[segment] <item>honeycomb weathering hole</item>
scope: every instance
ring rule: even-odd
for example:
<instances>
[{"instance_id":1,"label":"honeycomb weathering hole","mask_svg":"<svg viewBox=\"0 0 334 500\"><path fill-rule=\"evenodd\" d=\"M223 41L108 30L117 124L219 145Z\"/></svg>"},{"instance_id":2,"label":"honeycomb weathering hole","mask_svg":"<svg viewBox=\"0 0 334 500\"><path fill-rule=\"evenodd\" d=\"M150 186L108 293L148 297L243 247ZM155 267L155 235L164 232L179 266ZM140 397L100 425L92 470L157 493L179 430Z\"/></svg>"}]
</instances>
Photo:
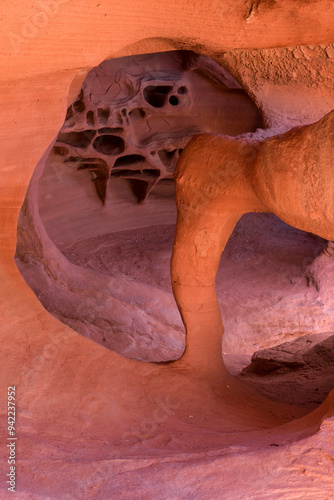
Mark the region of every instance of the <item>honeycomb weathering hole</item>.
<instances>
[{"instance_id":1,"label":"honeycomb weathering hole","mask_svg":"<svg viewBox=\"0 0 334 500\"><path fill-rule=\"evenodd\" d=\"M126 356L146 361L164 362L179 359L184 349L184 328L173 297L169 272L176 218L173 178L174 169L183 150L194 136L205 132L233 136L254 132L264 125L256 105L225 70L211 60L202 72L203 57L198 59L198 66L183 64L187 57L194 59L194 53L176 52L107 60L89 73L78 96L68 110L61 130L39 180L39 197L28 202L37 204L43 227L56 250L45 246L46 255L33 254L28 236L40 238L26 214L22 215L16 259L23 275L48 311L75 330L108 348ZM219 303L224 317L225 331L224 350L230 361L236 352L240 369L247 365L254 350L279 345L279 331L287 312L277 306L279 295L287 300L291 291L289 280L292 271L296 293L305 293L305 277L296 255L313 261L325 247L325 243L282 223L272 216L262 214L247 216L241 220L229 243L235 248L223 256L218 274L224 286L217 285ZM282 289L272 293L265 312L261 303L263 282L283 276ZM265 243L250 236L254 229L260 234L261 224L267 224L272 235ZM268 339L264 317L268 320L270 307L278 314ZM237 311L234 305L241 293L245 302L244 311ZM285 336L285 341L293 341L298 335L294 330ZM237 289L242 277L247 284L245 292ZM246 246L238 237L238 232L248 239ZM306 318L300 331L309 332ZM311 292L305 304L313 304L314 297ZM257 251L261 255L262 265L256 263ZM273 255L269 250L274 246L280 250ZM305 412L312 408L309 400L305 406ZM280 267L283 259L285 263L284 274ZM35 265L42 260L46 267ZM247 321L252 313L252 325ZM266 277L268 267L272 274ZM291 242L294 237L300 243Z\"/></svg>"},{"instance_id":2,"label":"honeycomb weathering hole","mask_svg":"<svg viewBox=\"0 0 334 500\"><path fill-rule=\"evenodd\" d=\"M108 156L110 155L113 156L123 153L125 149L125 145L123 140L121 137L112 135L103 135L98 137L94 140L93 145L94 149L98 152Z\"/></svg>"},{"instance_id":3,"label":"honeycomb weathering hole","mask_svg":"<svg viewBox=\"0 0 334 500\"><path fill-rule=\"evenodd\" d=\"M169 103L174 106L178 105L179 104L179 100L176 96L172 95L169 99Z\"/></svg>"},{"instance_id":4,"label":"honeycomb weathering hole","mask_svg":"<svg viewBox=\"0 0 334 500\"><path fill-rule=\"evenodd\" d=\"M123 156L118 158L114 164L113 168L121 167L125 165L137 164L145 161L145 157L141 155L132 154L134 155L129 155Z\"/></svg>"},{"instance_id":5,"label":"honeycomb weathering hole","mask_svg":"<svg viewBox=\"0 0 334 500\"><path fill-rule=\"evenodd\" d=\"M144 90L144 97L147 102L148 103L152 106L156 108L160 108L164 106L166 102L168 94L174 88L170 86L163 86L159 85L157 86L147 86Z\"/></svg>"},{"instance_id":6,"label":"honeycomb weathering hole","mask_svg":"<svg viewBox=\"0 0 334 500\"><path fill-rule=\"evenodd\" d=\"M95 134L95 132L91 130L89 130L82 132L78 132L60 133L58 137L58 141L61 143L62 142L71 146L77 147L80 148L86 148L91 142L91 141Z\"/></svg>"}]
</instances>

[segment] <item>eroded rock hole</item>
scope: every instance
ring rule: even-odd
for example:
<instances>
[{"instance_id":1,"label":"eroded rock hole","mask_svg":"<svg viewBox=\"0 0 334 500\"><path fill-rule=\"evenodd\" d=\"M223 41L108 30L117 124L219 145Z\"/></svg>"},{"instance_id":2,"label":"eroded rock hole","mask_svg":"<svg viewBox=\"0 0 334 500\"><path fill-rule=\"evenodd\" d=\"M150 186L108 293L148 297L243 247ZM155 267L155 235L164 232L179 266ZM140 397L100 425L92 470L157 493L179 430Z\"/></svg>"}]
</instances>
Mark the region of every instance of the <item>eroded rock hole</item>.
<instances>
[{"instance_id":1,"label":"eroded rock hole","mask_svg":"<svg viewBox=\"0 0 334 500\"><path fill-rule=\"evenodd\" d=\"M117 170L113 170L110 174L110 176L115 177L120 177L127 178L131 177L140 179L142 177L150 178L150 177L155 179L160 177L160 170L156 169L143 168L141 169L135 168L133 169L124 169L121 171Z\"/></svg>"},{"instance_id":2,"label":"eroded rock hole","mask_svg":"<svg viewBox=\"0 0 334 500\"><path fill-rule=\"evenodd\" d=\"M95 135L95 131L91 130L87 130L83 132L78 132L60 133L58 137L58 141L78 148L85 148L90 145L92 139Z\"/></svg>"},{"instance_id":3,"label":"eroded rock hole","mask_svg":"<svg viewBox=\"0 0 334 500\"><path fill-rule=\"evenodd\" d=\"M82 113L85 109L85 104L83 100L78 100L73 103L73 107L74 111Z\"/></svg>"},{"instance_id":4,"label":"eroded rock hole","mask_svg":"<svg viewBox=\"0 0 334 500\"><path fill-rule=\"evenodd\" d=\"M100 124L107 124L110 113L110 109L108 108L98 108L97 110L98 120Z\"/></svg>"},{"instance_id":5,"label":"eroded rock hole","mask_svg":"<svg viewBox=\"0 0 334 500\"><path fill-rule=\"evenodd\" d=\"M54 153L61 156L66 156L68 153L68 148L60 146L55 146L53 149Z\"/></svg>"},{"instance_id":6,"label":"eroded rock hole","mask_svg":"<svg viewBox=\"0 0 334 500\"><path fill-rule=\"evenodd\" d=\"M91 168L99 166L103 167L103 168L107 173L108 171L108 169L106 163L100 160L98 160L94 158L87 158L84 160L75 158L71 161L79 162L78 170L82 170L87 168Z\"/></svg>"},{"instance_id":7,"label":"eroded rock hole","mask_svg":"<svg viewBox=\"0 0 334 500\"><path fill-rule=\"evenodd\" d=\"M138 109L134 109L129 112L129 118L131 119L132 123L134 123L138 120L145 118L146 114L145 110L141 108L136 108Z\"/></svg>"},{"instance_id":8,"label":"eroded rock hole","mask_svg":"<svg viewBox=\"0 0 334 500\"><path fill-rule=\"evenodd\" d=\"M181 86L177 91L178 94L183 94L187 93L187 88L185 86Z\"/></svg>"},{"instance_id":9,"label":"eroded rock hole","mask_svg":"<svg viewBox=\"0 0 334 500\"><path fill-rule=\"evenodd\" d=\"M98 129L98 135L109 134L120 134L123 132L123 128L119 127L112 128L110 127L105 127Z\"/></svg>"},{"instance_id":10,"label":"eroded rock hole","mask_svg":"<svg viewBox=\"0 0 334 500\"><path fill-rule=\"evenodd\" d=\"M144 89L144 97L147 102L152 106L156 108L160 108L164 106L166 102L169 93L172 89L174 87L168 86L149 86Z\"/></svg>"},{"instance_id":11,"label":"eroded rock hole","mask_svg":"<svg viewBox=\"0 0 334 500\"><path fill-rule=\"evenodd\" d=\"M172 106L175 106L179 104L179 100L176 96L172 95L171 97L170 95L169 102Z\"/></svg>"},{"instance_id":12,"label":"eroded rock hole","mask_svg":"<svg viewBox=\"0 0 334 500\"><path fill-rule=\"evenodd\" d=\"M101 135L94 140L93 145L94 149L98 152L108 156L115 155L123 153L125 149L125 145L124 141L121 137L112 135Z\"/></svg>"},{"instance_id":13,"label":"eroded rock hole","mask_svg":"<svg viewBox=\"0 0 334 500\"><path fill-rule=\"evenodd\" d=\"M93 111L89 111L86 113L86 117L87 125L94 126L95 122L95 118L94 113Z\"/></svg>"},{"instance_id":14,"label":"eroded rock hole","mask_svg":"<svg viewBox=\"0 0 334 500\"><path fill-rule=\"evenodd\" d=\"M132 164L136 164L140 163L145 162L145 157L144 157L140 155L133 154L135 155L128 155L120 157L115 161L114 168L117 168L130 165Z\"/></svg>"},{"instance_id":15,"label":"eroded rock hole","mask_svg":"<svg viewBox=\"0 0 334 500\"><path fill-rule=\"evenodd\" d=\"M177 151L176 149L171 151L166 150L168 149L158 150L158 154L163 164L167 166L170 166L175 155Z\"/></svg>"},{"instance_id":16,"label":"eroded rock hole","mask_svg":"<svg viewBox=\"0 0 334 500\"><path fill-rule=\"evenodd\" d=\"M20 262L30 276L36 272L44 275L30 279L32 287L46 308L59 319L81 333L111 349L130 357L146 360L162 361L179 357L184 347L184 329L172 294L169 269L176 215L173 174L179 156L193 136L202 132L235 135L252 132L263 125L259 110L243 90L235 92L237 82L222 68L217 72L213 62L203 56L194 60L194 54L182 50L106 61L89 73L72 105L68 108L65 120L39 180L38 209L47 233L60 254L56 268L57 257L43 256L43 266L27 263L35 260L24 236L20 241ZM68 261L77 267L68 271ZM212 76L207 67L214 67ZM202 71L203 60L207 70Z\"/></svg>"},{"instance_id":17,"label":"eroded rock hole","mask_svg":"<svg viewBox=\"0 0 334 500\"><path fill-rule=\"evenodd\" d=\"M152 186L152 184L151 183L144 180L138 179L129 179L129 180L132 190L138 201L138 203L142 203L146 198Z\"/></svg>"}]
</instances>

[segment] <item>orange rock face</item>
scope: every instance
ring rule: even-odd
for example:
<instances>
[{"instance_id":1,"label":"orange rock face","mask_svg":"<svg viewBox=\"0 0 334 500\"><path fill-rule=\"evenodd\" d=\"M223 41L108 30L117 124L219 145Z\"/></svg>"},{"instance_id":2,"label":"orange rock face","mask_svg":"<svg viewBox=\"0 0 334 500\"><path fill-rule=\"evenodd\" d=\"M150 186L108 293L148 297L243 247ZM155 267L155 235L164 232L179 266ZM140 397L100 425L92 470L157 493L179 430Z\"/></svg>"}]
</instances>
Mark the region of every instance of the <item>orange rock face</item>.
<instances>
[{"instance_id":1,"label":"orange rock face","mask_svg":"<svg viewBox=\"0 0 334 500\"><path fill-rule=\"evenodd\" d=\"M328 0L297 2L163 2L158 8L148 1L127 3L48 0L27 5L24 0L0 10L2 48L1 101L4 118L1 131L1 341L1 430L4 444L8 437L8 388L15 387L15 436L17 440L14 488L17 498L143 498L331 498L333 494L333 393L329 383L316 395L332 356L332 249L323 238L332 240L332 219L333 107L333 4ZM160 179L171 175L165 163L171 144L179 152L189 124L163 148L160 143L149 151L167 151L158 179L141 206L127 179L145 173L132 155L148 156L143 144L134 143L133 138L148 138L143 134L100 132L104 128L118 128L106 121L105 108L78 93L89 70L107 58L174 50L196 51L215 60L207 68L207 59L198 56L182 71L217 71L238 82L248 110L239 122L248 126L232 132L229 119L216 117L221 107L209 112L203 131L181 154L175 175L178 212L172 263L172 286L186 329L186 350L181 358L184 330L172 298L167 269L174 232L175 207L173 190ZM161 96L177 114L173 99L184 85L175 85L175 73L169 86L155 78L142 95L158 131L164 120L152 103ZM64 178L54 166L71 156L79 158L72 166L89 165L86 169L72 169ZM2 497L9 494L6 478L11 472L8 453L2 457ZM264 128L254 133L254 125L249 127L249 110L261 111ZM226 329L228 352L223 361L221 355L222 311ZM64 120L70 105L80 114L70 130ZM90 130L83 148L64 134L78 134ZM113 234L117 243L110 260L103 254ZM258 347L275 349L257 353L249 369L238 375ZM268 211L307 233L302 233L261 212ZM25 282L14 261L15 251L25 266ZM105 328L114 333L106 350L102 334ZM115 165L121 156L131 156L132 166ZM151 244L151 251L145 271L139 266ZM193 107L182 115L194 123ZM62 156L51 149L68 148ZM113 182L110 172L122 172ZM169 363L143 362L175 359ZM282 319L288 310L288 327ZM120 218L112 217L117 205ZM173 87L161 92L156 87Z\"/></svg>"},{"instance_id":2,"label":"orange rock face","mask_svg":"<svg viewBox=\"0 0 334 500\"><path fill-rule=\"evenodd\" d=\"M220 351L222 331L220 311L215 289L215 281L221 254L237 222L245 212L272 212L283 220L298 228L315 233L326 239L333 239L334 213L332 192L334 183L332 172L334 116L332 111L318 122L263 141L247 141L211 135L199 135L190 142L179 160L175 174L178 215L171 270L174 293L187 331L186 348L183 359L197 370L203 369L208 373L221 371L222 357Z\"/></svg>"}]
</instances>

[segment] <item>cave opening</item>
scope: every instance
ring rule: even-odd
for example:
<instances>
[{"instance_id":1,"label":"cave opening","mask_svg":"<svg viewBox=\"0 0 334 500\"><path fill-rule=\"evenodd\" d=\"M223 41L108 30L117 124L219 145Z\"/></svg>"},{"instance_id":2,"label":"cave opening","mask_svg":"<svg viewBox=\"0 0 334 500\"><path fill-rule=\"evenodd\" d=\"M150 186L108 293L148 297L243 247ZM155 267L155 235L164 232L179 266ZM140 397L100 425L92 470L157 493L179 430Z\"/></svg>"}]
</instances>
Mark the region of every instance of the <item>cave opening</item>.
<instances>
[{"instance_id":1,"label":"cave opening","mask_svg":"<svg viewBox=\"0 0 334 500\"><path fill-rule=\"evenodd\" d=\"M179 100L176 96L172 95L171 97L170 95L169 102L170 104L174 106L178 105L179 101Z\"/></svg>"},{"instance_id":2,"label":"cave opening","mask_svg":"<svg viewBox=\"0 0 334 500\"><path fill-rule=\"evenodd\" d=\"M64 259L65 273L51 286L43 268L35 264L46 256L32 256L31 245L21 228L16 259L23 276L49 312L78 332L125 356L139 360L161 362L178 359L184 350L184 329L172 294L169 269L176 219L173 178L176 163L191 138L204 132L233 136L255 133L264 126L260 112L248 95L230 75L226 84L226 71L210 60L204 70L200 65L189 70L184 61L194 53L175 51L171 53L155 54L105 61L89 73L75 101L68 108L64 122L38 182L38 211L48 237ZM305 300L304 289L308 266L326 247L325 242L288 226L269 214L247 214L238 224L222 257L217 278L217 292L225 327L223 350L230 372L237 374L250 365L252 353L311 334L307 313L300 314L298 327L292 326L295 308L287 319L287 307L292 288L298 297L304 294L305 312L315 298L313 286ZM255 371L244 371L242 376L252 378L255 372L269 366L265 356L257 356ZM292 360L267 370L283 375L294 367ZM305 408L320 403L331 382L310 404L310 396L305 396ZM67 280L68 268L74 274L69 286ZM262 241L264 226L267 237ZM244 306L238 306L241 295ZM317 314L323 314L320 304ZM276 291L273 282L280 284ZM284 385L283 377L277 384Z\"/></svg>"},{"instance_id":3,"label":"cave opening","mask_svg":"<svg viewBox=\"0 0 334 500\"><path fill-rule=\"evenodd\" d=\"M152 106L156 108L161 108L165 105L168 94L169 94L173 87L169 86L163 86L159 85L157 86L147 86L144 90L144 97L147 102L148 103Z\"/></svg>"}]
</instances>

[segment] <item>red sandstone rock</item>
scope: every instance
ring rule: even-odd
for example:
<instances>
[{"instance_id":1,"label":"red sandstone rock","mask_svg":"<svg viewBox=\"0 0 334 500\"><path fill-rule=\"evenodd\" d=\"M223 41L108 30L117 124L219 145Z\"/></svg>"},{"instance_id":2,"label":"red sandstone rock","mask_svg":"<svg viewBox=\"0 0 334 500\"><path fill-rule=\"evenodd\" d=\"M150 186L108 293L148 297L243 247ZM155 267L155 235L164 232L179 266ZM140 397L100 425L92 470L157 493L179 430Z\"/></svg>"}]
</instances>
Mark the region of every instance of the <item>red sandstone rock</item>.
<instances>
[{"instance_id":1,"label":"red sandstone rock","mask_svg":"<svg viewBox=\"0 0 334 500\"><path fill-rule=\"evenodd\" d=\"M20 456L19 461L17 498L162 498L166 497L219 498L331 498L333 490L333 394L317 409L303 418L284 423L306 412L297 408L289 408L257 398L230 378L223 388L223 397L216 388L169 365L161 366L128 360L79 335L50 316L42 307L21 277L14 264L17 220L29 181L35 166L61 127L66 109L78 92L87 69L113 54L127 55L183 46L211 55L225 49L295 45L293 51L301 65L307 67L313 53L297 44L333 42L332 2L308 2L204 3L194 5L165 3L155 10L150 3L134 2L126 6L110 2L93 5L74 1L59 4L30 35L39 7L23 2L10 5L2 12L2 49L3 53L1 99L4 119L1 135L2 166L1 187L1 329L2 339L1 372L4 388L15 383L18 389ZM322 100L320 86L313 92L305 80L297 85L265 85L258 94L258 104L286 130L288 121L278 119L283 108L291 121L308 121L330 106L330 90ZM33 214L41 239L36 240L36 250L42 257L44 249L55 258L53 265L66 276L66 264L45 235L37 214ZM268 66L277 68L277 58L267 53ZM251 72L245 77L250 88L258 82ZM263 60L263 53L254 50L253 62ZM6 393L1 391L1 408L7 408ZM235 75L240 67L240 54L236 54ZM312 276L321 277L321 263ZM308 103L307 116L303 118L303 103ZM5 456L2 471L5 478L7 465ZM331 45L323 49L330 59ZM2 415L2 429L6 431L5 420ZM274 100L270 89L276 90Z\"/></svg>"}]
</instances>

